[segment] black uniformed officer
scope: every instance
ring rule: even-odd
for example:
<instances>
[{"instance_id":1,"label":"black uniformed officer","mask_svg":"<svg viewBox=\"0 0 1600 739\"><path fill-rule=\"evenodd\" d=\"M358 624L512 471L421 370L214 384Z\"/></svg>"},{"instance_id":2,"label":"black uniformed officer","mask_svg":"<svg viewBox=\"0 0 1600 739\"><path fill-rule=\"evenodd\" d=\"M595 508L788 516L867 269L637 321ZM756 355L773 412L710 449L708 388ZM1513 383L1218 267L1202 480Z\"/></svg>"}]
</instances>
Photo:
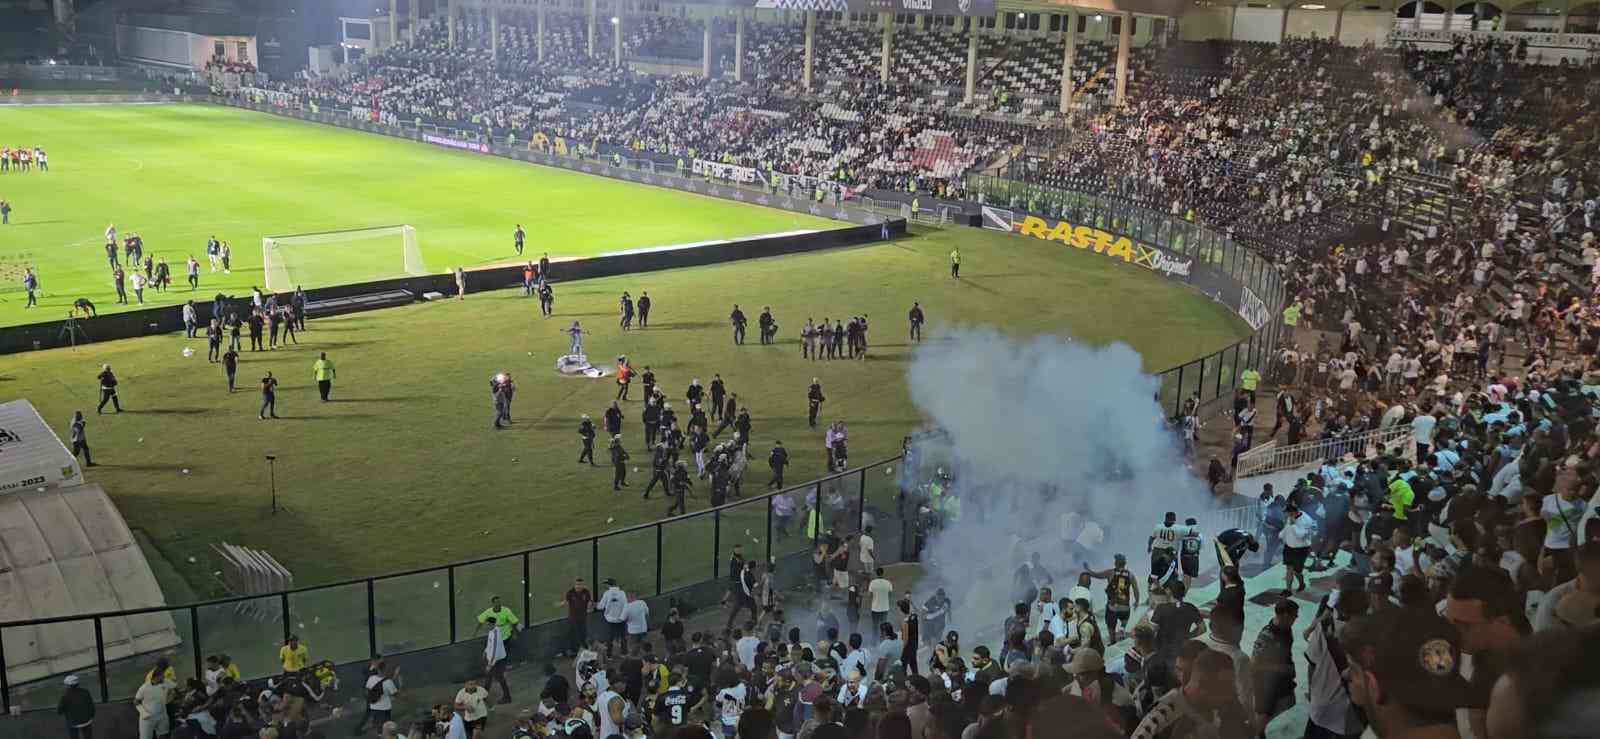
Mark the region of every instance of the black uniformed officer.
<instances>
[{"instance_id":1,"label":"black uniformed officer","mask_svg":"<svg viewBox=\"0 0 1600 739\"><path fill-rule=\"evenodd\" d=\"M623 447L621 435L616 433L611 439L609 447L609 454L614 470L613 491L620 491L620 487L629 486L626 480L627 469L626 465L629 455Z\"/></svg>"},{"instance_id":2,"label":"black uniformed officer","mask_svg":"<svg viewBox=\"0 0 1600 739\"><path fill-rule=\"evenodd\" d=\"M734 341L736 345L743 345L744 339L747 322L747 318L737 304L734 305L729 317L733 330Z\"/></svg>"},{"instance_id":3,"label":"black uniformed officer","mask_svg":"<svg viewBox=\"0 0 1600 739\"><path fill-rule=\"evenodd\" d=\"M652 302L647 293L643 291L636 302L637 306L639 322L641 328L648 327L648 320Z\"/></svg>"},{"instance_id":4,"label":"black uniformed officer","mask_svg":"<svg viewBox=\"0 0 1600 739\"><path fill-rule=\"evenodd\" d=\"M647 394L647 404L641 415L641 421L644 427L644 436L645 446L649 448L654 446L657 435L661 412L660 408L652 398Z\"/></svg>"},{"instance_id":5,"label":"black uniformed officer","mask_svg":"<svg viewBox=\"0 0 1600 739\"><path fill-rule=\"evenodd\" d=\"M662 485L665 491L670 492L669 470L671 462L671 456L666 441L655 443L652 454L652 476L641 497L647 500L651 491L659 481Z\"/></svg>"},{"instance_id":6,"label":"black uniformed officer","mask_svg":"<svg viewBox=\"0 0 1600 739\"><path fill-rule=\"evenodd\" d=\"M767 486L769 489L773 488L782 489L784 469L789 463L788 454L779 439L775 444L769 455L768 463L772 471L772 477Z\"/></svg>"},{"instance_id":7,"label":"black uniformed officer","mask_svg":"<svg viewBox=\"0 0 1600 739\"><path fill-rule=\"evenodd\" d=\"M669 484L669 491L674 503L668 510L666 515L671 516L677 514L686 513L686 498L692 485L692 480L685 462L679 460L674 467Z\"/></svg>"},{"instance_id":8,"label":"black uniformed officer","mask_svg":"<svg viewBox=\"0 0 1600 739\"><path fill-rule=\"evenodd\" d=\"M821 403L825 401L818 378L814 378L808 390L808 426L815 429L818 415Z\"/></svg>"},{"instance_id":9,"label":"black uniformed officer","mask_svg":"<svg viewBox=\"0 0 1600 739\"><path fill-rule=\"evenodd\" d=\"M644 392L644 397L646 401L652 398L654 395L657 382L655 374L649 365L645 365L640 377Z\"/></svg>"},{"instance_id":10,"label":"black uniformed officer","mask_svg":"<svg viewBox=\"0 0 1600 739\"><path fill-rule=\"evenodd\" d=\"M761 344L766 344L771 343L772 336L775 332L776 322L771 313L770 306L764 306L763 311L758 318L759 334L759 339Z\"/></svg>"},{"instance_id":11,"label":"black uniformed officer","mask_svg":"<svg viewBox=\"0 0 1600 739\"><path fill-rule=\"evenodd\" d=\"M582 449L577 461L581 464L587 459L591 466L596 466L594 460L593 444L596 434L594 425L587 414L582 414L578 431L582 444Z\"/></svg>"},{"instance_id":12,"label":"black uniformed officer","mask_svg":"<svg viewBox=\"0 0 1600 739\"><path fill-rule=\"evenodd\" d=\"M722 415L722 405L726 396L726 386L719 374L714 374L709 388L710 402L710 417L713 419L719 419Z\"/></svg>"},{"instance_id":13,"label":"black uniformed officer","mask_svg":"<svg viewBox=\"0 0 1600 739\"><path fill-rule=\"evenodd\" d=\"M728 399L723 406L719 425L711 434L713 438L717 438L725 430L733 426L736 419L737 409L737 394L733 394Z\"/></svg>"}]
</instances>

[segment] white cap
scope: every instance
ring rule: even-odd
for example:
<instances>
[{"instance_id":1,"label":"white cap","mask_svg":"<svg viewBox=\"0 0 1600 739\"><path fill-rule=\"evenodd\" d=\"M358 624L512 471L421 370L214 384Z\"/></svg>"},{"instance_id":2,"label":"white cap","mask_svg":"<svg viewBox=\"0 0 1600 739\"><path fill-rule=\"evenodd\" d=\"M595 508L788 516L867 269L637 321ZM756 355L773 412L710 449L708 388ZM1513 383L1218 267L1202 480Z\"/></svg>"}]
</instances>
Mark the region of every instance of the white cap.
<instances>
[{"instance_id":1,"label":"white cap","mask_svg":"<svg viewBox=\"0 0 1600 739\"><path fill-rule=\"evenodd\" d=\"M64 685L70 687L79 685L79 678L75 675L67 675L63 681Z\"/></svg>"}]
</instances>

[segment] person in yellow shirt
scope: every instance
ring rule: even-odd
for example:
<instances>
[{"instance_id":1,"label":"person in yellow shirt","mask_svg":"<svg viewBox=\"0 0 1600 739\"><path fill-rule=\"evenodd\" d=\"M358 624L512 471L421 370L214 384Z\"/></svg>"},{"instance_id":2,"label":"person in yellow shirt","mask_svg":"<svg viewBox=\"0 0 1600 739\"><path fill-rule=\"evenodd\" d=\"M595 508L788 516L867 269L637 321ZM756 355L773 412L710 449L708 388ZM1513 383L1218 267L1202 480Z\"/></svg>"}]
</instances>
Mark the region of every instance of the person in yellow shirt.
<instances>
[{"instance_id":1,"label":"person in yellow shirt","mask_svg":"<svg viewBox=\"0 0 1600 739\"><path fill-rule=\"evenodd\" d=\"M950 254L951 266L951 277L955 279L959 279L960 263L960 256L959 249L953 249Z\"/></svg>"},{"instance_id":2,"label":"person in yellow shirt","mask_svg":"<svg viewBox=\"0 0 1600 739\"><path fill-rule=\"evenodd\" d=\"M328 402L332 383L336 376L336 371L333 363L328 358L325 352L321 352L313 367L313 375L318 387L320 396L322 402Z\"/></svg>"},{"instance_id":3,"label":"person in yellow shirt","mask_svg":"<svg viewBox=\"0 0 1600 739\"><path fill-rule=\"evenodd\" d=\"M308 648L300 642L297 635L291 634L286 642L280 647L279 658L285 672L297 672L304 669L308 661Z\"/></svg>"},{"instance_id":4,"label":"person in yellow shirt","mask_svg":"<svg viewBox=\"0 0 1600 739\"><path fill-rule=\"evenodd\" d=\"M154 667L145 675L145 682L161 684L162 683L176 685L176 678L175 671L170 664L167 658L163 657L158 659Z\"/></svg>"},{"instance_id":5,"label":"person in yellow shirt","mask_svg":"<svg viewBox=\"0 0 1600 739\"><path fill-rule=\"evenodd\" d=\"M1256 399L1256 393L1260 378L1260 373L1254 367L1249 367L1240 374L1240 387L1248 396L1253 403Z\"/></svg>"},{"instance_id":6,"label":"person in yellow shirt","mask_svg":"<svg viewBox=\"0 0 1600 739\"><path fill-rule=\"evenodd\" d=\"M510 608L504 606L498 596L492 596L489 607L476 616L480 629L492 619L495 625L500 631L508 653L512 650L512 642L521 621Z\"/></svg>"}]
</instances>

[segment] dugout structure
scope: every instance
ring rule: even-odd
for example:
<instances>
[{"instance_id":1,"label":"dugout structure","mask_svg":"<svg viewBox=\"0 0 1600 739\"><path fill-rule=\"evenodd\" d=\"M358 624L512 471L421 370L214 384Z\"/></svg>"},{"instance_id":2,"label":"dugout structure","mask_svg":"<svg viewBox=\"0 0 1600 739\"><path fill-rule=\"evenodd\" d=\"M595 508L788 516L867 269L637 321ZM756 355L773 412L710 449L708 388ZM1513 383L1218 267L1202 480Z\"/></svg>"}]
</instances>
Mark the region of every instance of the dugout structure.
<instances>
[{"instance_id":1,"label":"dugout structure","mask_svg":"<svg viewBox=\"0 0 1600 739\"><path fill-rule=\"evenodd\" d=\"M417 276L428 274L414 226L396 225L263 237L262 246L266 289L276 292L292 290L298 286L321 286L362 282L412 275Z\"/></svg>"},{"instance_id":2,"label":"dugout structure","mask_svg":"<svg viewBox=\"0 0 1600 739\"><path fill-rule=\"evenodd\" d=\"M0 551L0 623L71 617L77 614L121 611L165 605L162 592L142 549L109 496L99 485L86 484L71 453L26 399L0 404ZM97 635L93 619L71 619L4 629L0 634L6 680L13 688L97 666ZM181 643L173 616L167 611L101 618L99 638L109 662L171 649ZM54 693L60 682L50 681L41 688Z\"/></svg>"}]
</instances>

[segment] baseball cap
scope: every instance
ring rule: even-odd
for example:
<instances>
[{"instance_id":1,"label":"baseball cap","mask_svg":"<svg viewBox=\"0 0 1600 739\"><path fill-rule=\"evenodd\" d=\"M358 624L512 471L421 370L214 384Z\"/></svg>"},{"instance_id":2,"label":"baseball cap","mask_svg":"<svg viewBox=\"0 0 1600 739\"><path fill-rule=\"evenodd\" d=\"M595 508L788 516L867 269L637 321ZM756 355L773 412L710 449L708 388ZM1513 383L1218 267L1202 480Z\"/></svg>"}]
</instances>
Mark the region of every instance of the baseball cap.
<instances>
[{"instance_id":1,"label":"baseball cap","mask_svg":"<svg viewBox=\"0 0 1600 739\"><path fill-rule=\"evenodd\" d=\"M1461 663L1460 635L1456 627L1435 614L1408 609L1386 609L1354 620L1343 633L1341 639L1349 654L1363 669L1376 675L1381 683L1392 687L1393 699L1399 705L1431 711L1449 711L1468 704L1468 685L1459 672Z\"/></svg>"},{"instance_id":2,"label":"baseball cap","mask_svg":"<svg viewBox=\"0 0 1600 739\"><path fill-rule=\"evenodd\" d=\"M1073 651L1071 660L1066 667L1067 673L1075 675L1087 672L1103 671L1105 667L1102 655L1096 650L1092 648L1081 648Z\"/></svg>"}]
</instances>

